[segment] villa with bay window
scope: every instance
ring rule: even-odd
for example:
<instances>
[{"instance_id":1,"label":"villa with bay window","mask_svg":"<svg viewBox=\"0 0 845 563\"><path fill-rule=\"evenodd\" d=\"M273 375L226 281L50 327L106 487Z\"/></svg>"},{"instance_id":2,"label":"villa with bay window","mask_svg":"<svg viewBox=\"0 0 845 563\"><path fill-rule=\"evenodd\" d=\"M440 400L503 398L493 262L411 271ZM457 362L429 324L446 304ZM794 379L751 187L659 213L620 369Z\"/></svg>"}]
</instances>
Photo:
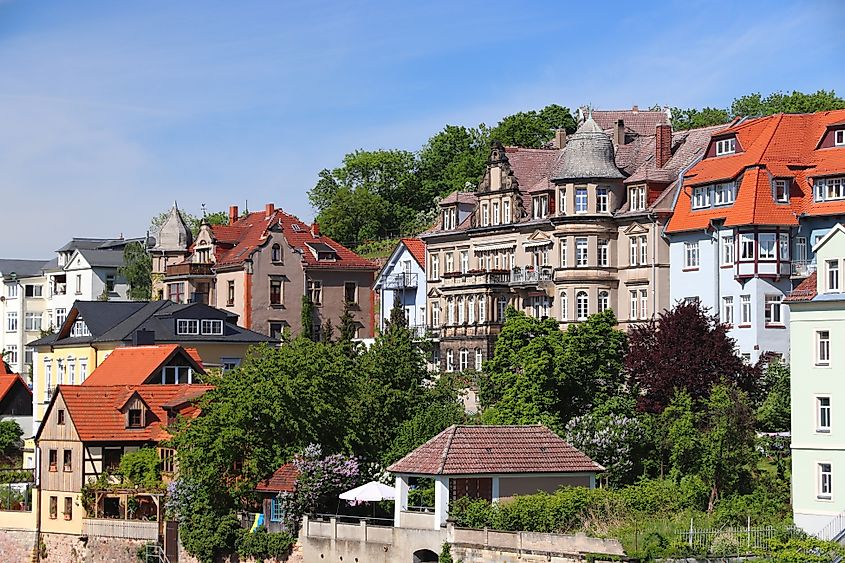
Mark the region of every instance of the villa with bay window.
<instances>
[{"instance_id":1,"label":"villa with bay window","mask_svg":"<svg viewBox=\"0 0 845 563\"><path fill-rule=\"evenodd\" d=\"M845 215L845 168L842 164L845 143L837 142L845 133L845 110L812 114L776 115L760 118L739 120L714 133L703 159L685 173L666 232L670 238L671 302L697 300L731 327L730 335L737 340L740 353L751 363L767 352L786 356L789 352L788 310L783 304L783 297L817 268L812 249Z\"/></svg>"}]
</instances>

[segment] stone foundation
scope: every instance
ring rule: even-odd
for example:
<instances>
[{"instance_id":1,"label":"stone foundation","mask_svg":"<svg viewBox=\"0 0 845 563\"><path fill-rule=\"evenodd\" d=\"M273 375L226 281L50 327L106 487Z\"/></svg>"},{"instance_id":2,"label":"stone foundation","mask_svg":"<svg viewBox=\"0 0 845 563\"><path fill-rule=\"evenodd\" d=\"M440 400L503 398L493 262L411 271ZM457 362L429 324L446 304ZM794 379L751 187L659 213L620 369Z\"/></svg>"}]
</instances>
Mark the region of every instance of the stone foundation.
<instances>
[{"instance_id":1,"label":"stone foundation","mask_svg":"<svg viewBox=\"0 0 845 563\"><path fill-rule=\"evenodd\" d=\"M76 535L41 533L42 546L41 551L42 556L41 561L48 563L138 563L140 560L138 556L139 551L145 545L146 541L114 538L89 538L85 539Z\"/></svg>"},{"instance_id":2,"label":"stone foundation","mask_svg":"<svg viewBox=\"0 0 845 563\"><path fill-rule=\"evenodd\" d=\"M0 552L4 561L13 562L26 562L30 561L36 541L36 535L35 531L29 531L9 530L5 529L0 532Z\"/></svg>"}]
</instances>

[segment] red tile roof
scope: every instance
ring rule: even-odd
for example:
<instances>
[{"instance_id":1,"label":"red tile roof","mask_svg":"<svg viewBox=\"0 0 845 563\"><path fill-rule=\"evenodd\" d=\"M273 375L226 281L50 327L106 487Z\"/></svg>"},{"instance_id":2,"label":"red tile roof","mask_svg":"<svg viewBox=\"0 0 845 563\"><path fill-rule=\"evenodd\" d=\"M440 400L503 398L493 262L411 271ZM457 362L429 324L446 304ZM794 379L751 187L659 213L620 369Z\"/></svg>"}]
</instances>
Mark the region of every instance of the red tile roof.
<instances>
[{"instance_id":1,"label":"red tile roof","mask_svg":"<svg viewBox=\"0 0 845 563\"><path fill-rule=\"evenodd\" d=\"M509 426L452 426L442 432L388 468L390 472L423 475L460 475L518 473L552 473L599 472L605 469L580 451L567 443L543 425Z\"/></svg>"},{"instance_id":2,"label":"red tile roof","mask_svg":"<svg viewBox=\"0 0 845 563\"><path fill-rule=\"evenodd\" d=\"M0 358L0 375L14 375L10 368L2 358Z\"/></svg>"},{"instance_id":3,"label":"red tile roof","mask_svg":"<svg viewBox=\"0 0 845 563\"><path fill-rule=\"evenodd\" d=\"M681 232L706 228L712 219L724 219L727 226L752 225L795 225L799 215L828 215L845 213L845 201L814 202L813 178L834 174L845 174L845 148L817 148L820 140L830 126L845 118L845 109L811 114L780 114L742 121L715 132L713 136L736 135L739 151L731 155L704 158L686 174L667 232ZM693 186L717 183L725 181L739 181L735 201L732 205L701 210L692 210L690 200ZM772 197L771 178L792 178L792 186L788 205L776 203Z\"/></svg>"},{"instance_id":4,"label":"red tile roof","mask_svg":"<svg viewBox=\"0 0 845 563\"><path fill-rule=\"evenodd\" d=\"M655 111L643 111L630 109L632 110L593 110L591 115L600 127L604 130L615 128L617 120L622 119L624 126L639 135L653 135L657 125L665 124L669 124L669 118L665 110Z\"/></svg>"},{"instance_id":5,"label":"red tile roof","mask_svg":"<svg viewBox=\"0 0 845 563\"><path fill-rule=\"evenodd\" d=\"M441 205L449 205L457 203L466 204L474 204L476 200L475 194L472 192L463 192L455 191L442 198L439 203Z\"/></svg>"},{"instance_id":6,"label":"red tile roof","mask_svg":"<svg viewBox=\"0 0 845 563\"><path fill-rule=\"evenodd\" d=\"M817 272L814 271L784 298L784 302L799 302L812 300L817 294Z\"/></svg>"},{"instance_id":7,"label":"red tile roof","mask_svg":"<svg viewBox=\"0 0 845 563\"><path fill-rule=\"evenodd\" d=\"M32 393L22 378L18 374L4 373L0 375L0 402L4 399L9 392L14 386L18 381L31 397Z\"/></svg>"},{"instance_id":8,"label":"red tile roof","mask_svg":"<svg viewBox=\"0 0 845 563\"><path fill-rule=\"evenodd\" d=\"M82 441L111 441L140 442L161 441L171 437L166 430L168 416L166 409L174 409L186 416L196 417L198 409L192 407L190 403L213 387L206 385L144 385L102 386L80 386L58 385L58 391L65 403L68 416L74 425ZM125 414L120 410L132 396L137 393L149 409L147 413L147 425L140 429L126 428Z\"/></svg>"},{"instance_id":9,"label":"red tile roof","mask_svg":"<svg viewBox=\"0 0 845 563\"><path fill-rule=\"evenodd\" d=\"M256 486L256 490L262 492L294 492L299 472L293 463L288 463L283 465L273 473L271 477L261 482Z\"/></svg>"},{"instance_id":10,"label":"red tile roof","mask_svg":"<svg viewBox=\"0 0 845 563\"><path fill-rule=\"evenodd\" d=\"M154 373L158 373L165 364L178 354L186 354L194 364L192 368L200 373L204 373L201 359L196 349L192 348L183 348L177 344L138 346L116 348L91 374L82 384L88 386L119 385L141 385Z\"/></svg>"},{"instance_id":11,"label":"red tile roof","mask_svg":"<svg viewBox=\"0 0 845 563\"><path fill-rule=\"evenodd\" d=\"M417 238L403 238L401 241L412 255L424 272L426 265L425 255L426 251L426 246L424 242Z\"/></svg>"},{"instance_id":12,"label":"red tile roof","mask_svg":"<svg viewBox=\"0 0 845 563\"><path fill-rule=\"evenodd\" d=\"M525 148L509 146L505 148L506 155L522 192L532 191L549 187L553 185L549 180L552 168L562 153L561 149L541 149Z\"/></svg>"},{"instance_id":13,"label":"red tile roof","mask_svg":"<svg viewBox=\"0 0 845 563\"><path fill-rule=\"evenodd\" d=\"M327 236L319 234L312 234L312 226L304 223L294 216L277 209L268 216L265 211L249 213L231 225L211 226L216 245L215 252L217 266L241 265L260 247L268 241L270 228L279 226L288 244L301 252L301 256L307 267L339 269L378 270L377 264L360 256ZM306 243L322 243L329 246L336 252L337 260L319 260Z\"/></svg>"}]
</instances>

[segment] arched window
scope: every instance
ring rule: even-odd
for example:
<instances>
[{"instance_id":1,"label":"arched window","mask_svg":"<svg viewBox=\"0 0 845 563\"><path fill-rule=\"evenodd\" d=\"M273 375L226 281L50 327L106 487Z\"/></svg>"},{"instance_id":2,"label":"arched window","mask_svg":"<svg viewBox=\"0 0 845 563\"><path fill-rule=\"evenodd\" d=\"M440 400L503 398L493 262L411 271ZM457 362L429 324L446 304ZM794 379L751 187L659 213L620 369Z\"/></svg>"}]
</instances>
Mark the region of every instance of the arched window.
<instances>
[{"instance_id":1,"label":"arched window","mask_svg":"<svg viewBox=\"0 0 845 563\"><path fill-rule=\"evenodd\" d=\"M447 325L453 325L455 318L455 305L453 297L449 297L447 301L447 322L446 320Z\"/></svg>"},{"instance_id":2,"label":"arched window","mask_svg":"<svg viewBox=\"0 0 845 563\"><path fill-rule=\"evenodd\" d=\"M588 315L589 308L588 295L586 291L579 291L576 295L576 319L580 321L587 319Z\"/></svg>"},{"instance_id":3,"label":"arched window","mask_svg":"<svg viewBox=\"0 0 845 563\"><path fill-rule=\"evenodd\" d=\"M503 295L498 298L497 307L497 322L505 322L505 313L508 303L508 297Z\"/></svg>"},{"instance_id":4,"label":"arched window","mask_svg":"<svg viewBox=\"0 0 845 563\"><path fill-rule=\"evenodd\" d=\"M475 304L475 300L473 296L469 296L467 299L468 321L468 324L475 324L476 313Z\"/></svg>"},{"instance_id":5,"label":"arched window","mask_svg":"<svg viewBox=\"0 0 845 563\"><path fill-rule=\"evenodd\" d=\"M481 348L476 348L475 351L475 370L477 371L481 371L482 367L483 357Z\"/></svg>"},{"instance_id":6,"label":"arched window","mask_svg":"<svg viewBox=\"0 0 845 563\"><path fill-rule=\"evenodd\" d=\"M457 299L457 312L458 316L457 320L458 324L464 324L466 319L466 310L464 304L464 298L460 296Z\"/></svg>"},{"instance_id":7,"label":"arched window","mask_svg":"<svg viewBox=\"0 0 845 563\"><path fill-rule=\"evenodd\" d=\"M563 290L560 294L560 318L563 322L568 320L568 305L567 292Z\"/></svg>"},{"instance_id":8,"label":"arched window","mask_svg":"<svg viewBox=\"0 0 845 563\"><path fill-rule=\"evenodd\" d=\"M469 370L469 352L467 348L461 348L459 355L459 370L463 372Z\"/></svg>"},{"instance_id":9,"label":"arched window","mask_svg":"<svg viewBox=\"0 0 845 563\"><path fill-rule=\"evenodd\" d=\"M487 315L486 307L486 296L480 295L478 298L478 323L485 323Z\"/></svg>"},{"instance_id":10,"label":"arched window","mask_svg":"<svg viewBox=\"0 0 845 563\"><path fill-rule=\"evenodd\" d=\"M271 250L271 258L272 262L282 262L282 257L281 248L279 244L273 244Z\"/></svg>"},{"instance_id":11,"label":"arched window","mask_svg":"<svg viewBox=\"0 0 845 563\"><path fill-rule=\"evenodd\" d=\"M602 312L609 308L609 292L604 290L599 292L598 297L598 312Z\"/></svg>"}]
</instances>

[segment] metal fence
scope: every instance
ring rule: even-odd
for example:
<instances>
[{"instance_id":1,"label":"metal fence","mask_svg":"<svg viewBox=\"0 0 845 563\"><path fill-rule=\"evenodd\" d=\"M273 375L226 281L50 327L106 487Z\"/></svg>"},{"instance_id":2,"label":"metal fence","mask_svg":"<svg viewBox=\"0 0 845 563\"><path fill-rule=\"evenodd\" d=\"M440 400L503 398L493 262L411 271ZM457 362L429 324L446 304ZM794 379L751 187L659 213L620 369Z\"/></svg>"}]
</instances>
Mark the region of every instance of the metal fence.
<instances>
[{"instance_id":1,"label":"metal fence","mask_svg":"<svg viewBox=\"0 0 845 563\"><path fill-rule=\"evenodd\" d=\"M793 527L787 528L770 526L758 527L729 527L702 529L696 529L691 526L689 530L677 532L677 538L698 553L711 553L715 551L722 553L733 551L737 554L767 547L770 540L776 537L788 537L799 534L799 530Z\"/></svg>"}]
</instances>

